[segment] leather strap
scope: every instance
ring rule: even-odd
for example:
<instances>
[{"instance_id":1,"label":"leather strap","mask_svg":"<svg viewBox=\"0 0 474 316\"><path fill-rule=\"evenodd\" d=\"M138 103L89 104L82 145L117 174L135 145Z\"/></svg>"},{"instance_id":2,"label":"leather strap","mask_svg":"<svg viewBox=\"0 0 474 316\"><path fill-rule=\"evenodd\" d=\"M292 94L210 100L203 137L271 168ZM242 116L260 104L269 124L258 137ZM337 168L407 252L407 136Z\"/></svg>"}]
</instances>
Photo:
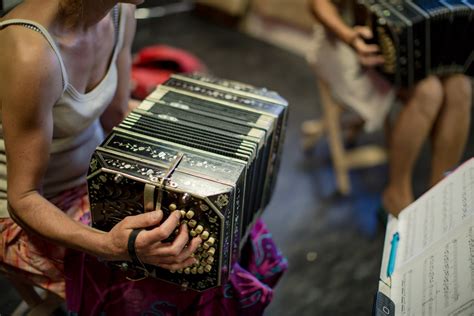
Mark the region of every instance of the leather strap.
<instances>
[{"instance_id":1,"label":"leather strap","mask_svg":"<svg viewBox=\"0 0 474 316\"><path fill-rule=\"evenodd\" d=\"M137 255L135 245L136 239L138 235L138 234L144 229L141 228L137 229L133 229L129 236L128 243L128 252L131 259L133 263L142 267L144 265L143 264Z\"/></svg>"}]
</instances>

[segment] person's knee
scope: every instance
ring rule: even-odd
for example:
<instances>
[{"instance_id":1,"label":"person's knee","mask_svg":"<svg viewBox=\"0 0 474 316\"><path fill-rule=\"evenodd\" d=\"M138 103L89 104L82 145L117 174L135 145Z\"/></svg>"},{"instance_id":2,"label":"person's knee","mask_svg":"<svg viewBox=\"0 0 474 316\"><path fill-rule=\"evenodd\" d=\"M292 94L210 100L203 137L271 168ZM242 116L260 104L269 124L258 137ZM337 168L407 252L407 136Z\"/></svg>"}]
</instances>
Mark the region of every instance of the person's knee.
<instances>
[{"instance_id":1,"label":"person's knee","mask_svg":"<svg viewBox=\"0 0 474 316\"><path fill-rule=\"evenodd\" d=\"M446 100L448 100L448 105L451 107L455 107L457 111L469 112L472 104L472 83L470 77L460 74L450 76L443 81L444 89L446 96Z\"/></svg>"},{"instance_id":2,"label":"person's knee","mask_svg":"<svg viewBox=\"0 0 474 316\"><path fill-rule=\"evenodd\" d=\"M444 94L443 90L443 86L441 82L436 76L431 76L419 82L416 86L412 97L414 98L413 103L415 105L422 115L430 119L434 119L437 115L443 102Z\"/></svg>"}]
</instances>

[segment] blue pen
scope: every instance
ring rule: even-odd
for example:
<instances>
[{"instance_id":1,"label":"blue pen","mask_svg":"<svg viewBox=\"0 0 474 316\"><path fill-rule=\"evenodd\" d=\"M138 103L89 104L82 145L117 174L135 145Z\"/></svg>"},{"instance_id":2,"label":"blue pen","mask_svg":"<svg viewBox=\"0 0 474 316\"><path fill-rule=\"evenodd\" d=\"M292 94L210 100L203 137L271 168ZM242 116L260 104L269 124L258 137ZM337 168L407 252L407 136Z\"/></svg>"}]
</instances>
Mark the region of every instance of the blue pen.
<instances>
[{"instance_id":1,"label":"blue pen","mask_svg":"<svg viewBox=\"0 0 474 316\"><path fill-rule=\"evenodd\" d=\"M391 243L391 248L388 265L387 270L387 277L391 277L394 271L398 245L400 239L399 234L398 232L393 235Z\"/></svg>"}]
</instances>

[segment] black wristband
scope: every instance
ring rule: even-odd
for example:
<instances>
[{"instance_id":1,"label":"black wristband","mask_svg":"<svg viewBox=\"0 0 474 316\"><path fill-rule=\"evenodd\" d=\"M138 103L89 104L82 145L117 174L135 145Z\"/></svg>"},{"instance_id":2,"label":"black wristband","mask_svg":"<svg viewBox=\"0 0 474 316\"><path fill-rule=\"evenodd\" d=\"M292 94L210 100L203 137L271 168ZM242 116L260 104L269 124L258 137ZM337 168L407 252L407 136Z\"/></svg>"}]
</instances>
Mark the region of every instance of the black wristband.
<instances>
[{"instance_id":1,"label":"black wristband","mask_svg":"<svg viewBox=\"0 0 474 316\"><path fill-rule=\"evenodd\" d=\"M139 228L141 229L133 229L129 236L128 243L128 251L130 258L134 264L141 266L143 266L143 264L138 257L136 252L135 245L136 239L138 235L143 229Z\"/></svg>"}]
</instances>

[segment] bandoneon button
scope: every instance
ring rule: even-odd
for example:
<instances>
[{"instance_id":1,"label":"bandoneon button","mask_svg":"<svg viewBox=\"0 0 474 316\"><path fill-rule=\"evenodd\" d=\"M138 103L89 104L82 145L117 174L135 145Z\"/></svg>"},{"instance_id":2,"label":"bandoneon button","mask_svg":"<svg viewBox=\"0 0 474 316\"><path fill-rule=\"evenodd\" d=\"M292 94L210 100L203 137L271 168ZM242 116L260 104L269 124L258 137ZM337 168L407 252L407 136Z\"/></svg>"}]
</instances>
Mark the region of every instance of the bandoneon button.
<instances>
[{"instance_id":1,"label":"bandoneon button","mask_svg":"<svg viewBox=\"0 0 474 316\"><path fill-rule=\"evenodd\" d=\"M203 230L203 226L202 225L198 225L195 230L197 234L200 234Z\"/></svg>"},{"instance_id":2,"label":"bandoneon button","mask_svg":"<svg viewBox=\"0 0 474 316\"><path fill-rule=\"evenodd\" d=\"M189 219L193 218L195 214L194 211L190 210L186 213L186 217Z\"/></svg>"},{"instance_id":3,"label":"bandoneon button","mask_svg":"<svg viewBox=\"0 0 474 316\"><path fill-rule=\"evenodd\" d=\"M206 253L210 256L213 256L215 253L216 249L213 247L212 247L206 251L208 252Z\"/></svg>"},{"instance_id":4,"label":"bandoneon button","mask_svg":"<svg viewBox=\"0 0 474 316\"><path fill-rule=\"evenodd\" d=\"M208 239L209 235L209 232L207 231L203 231L201 235L201 239L204 240Z\"/></svg>"}]
</instances>

